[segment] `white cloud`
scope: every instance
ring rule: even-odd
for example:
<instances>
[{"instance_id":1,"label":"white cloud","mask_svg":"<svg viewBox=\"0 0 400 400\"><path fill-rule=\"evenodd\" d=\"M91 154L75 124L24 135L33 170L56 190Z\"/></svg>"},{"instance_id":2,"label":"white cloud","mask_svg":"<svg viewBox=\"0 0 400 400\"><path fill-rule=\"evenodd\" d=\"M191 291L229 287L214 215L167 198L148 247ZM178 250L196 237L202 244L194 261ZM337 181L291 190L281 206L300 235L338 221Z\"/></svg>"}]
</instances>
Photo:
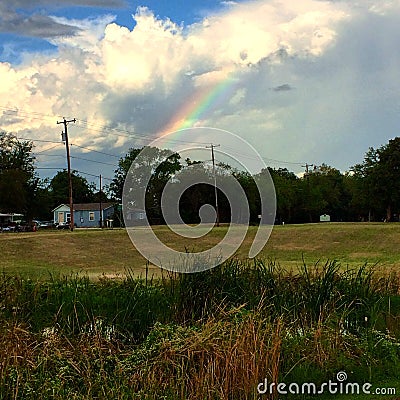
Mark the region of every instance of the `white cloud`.
<instances>
[{"instance_id":1,"label":"white cloud","mask_svg":"<svg viewBox=\"0 0 400 400\"><path fill-rule=\"evenodd\" d=\"M76 47L88 51L97 51L98 43L103 39L106 26L113 22L117 18L113 15L104 15L96 18L89 18L81 20L75 19L68 19L64 17L58 17L52 16L51 18L58 24L64 26L70 26L76 29L76 34L69 36L60 36L49 39L49 42L57 46L61 46Z\"/></svg>"},{"instance_id":2,"label":"white cloud","mask_svg":"<svg viewBox=\"0 0 400 400\"><path fill-rule=\"evenodd\" d=\"M75 143L103 149L128 145L128 139L105 134L98 128L104 125L136 132L141 135L154 135L169 126L180 110L199 104L207 94L230 78L230 85L201 116L202 122L218 127L232 130L249 140L264 154L291 161L331 162L341 169L358 161L368 146L378 144L367 122L375 116L387 130L393 126L394 113L377 105L398 103L397 92L389 88L382 90L385 84L393 88L399 85L397 46L400 30L395 22L400 9L397 1L358 3L309 0L293 1L274 1L270 0L231 4L221 12L186 28L169 20L159 20L147 8L139 8L134 17L136 24L132 30L115 23L113 15L84 20L54 19L57 24L79 28L79 33L70 37L52 39L59 52L52 57L38 54L18 66L0 63L0 95L3 107L48 115L76 117L96 124L97 129L85 130L85 124L75 131ZM0 129L24 132L29 130L32 137L50 139L59 135L54 119L38 118L38 114L25 114L23 119L0 117ZM349 142L360 148L356 159Z\"/></svg>"}]
</instances>

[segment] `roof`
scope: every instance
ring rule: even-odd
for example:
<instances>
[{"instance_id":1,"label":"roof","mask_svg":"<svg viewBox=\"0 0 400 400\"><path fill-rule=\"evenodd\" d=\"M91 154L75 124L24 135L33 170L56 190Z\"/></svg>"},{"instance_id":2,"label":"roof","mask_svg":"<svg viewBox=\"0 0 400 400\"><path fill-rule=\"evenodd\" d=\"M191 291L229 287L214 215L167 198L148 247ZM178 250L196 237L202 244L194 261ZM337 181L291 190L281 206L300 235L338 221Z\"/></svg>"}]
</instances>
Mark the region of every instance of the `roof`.
<instances>
[{"instance_id":1,"label":"roof","mask_svg":"<svg viewBox=\"0 0 400 400\"><path fill-rule=\"evenodd\" d=\"M65 204L60 204L60 205L56 207L51 211L53 212L57 210L62 207L68 207L69 209L69 205Z\"/></svg>"},{"instance_id":2,"label":"roof","mask_svg":"<svg viewBox=\"0 0 400 400\"><path fill-rule=\"evenodd\" d=\"M81 204L75 204L73 205L74 211L86 211L99 210L100 208L100 203L85 203ZM110 208L114 206L114 203L101 203L101 207L103 211L104 210Z\"/></svg>"},{"instance_id":3,"label":"roof","mask_svg":"<svg viewBox=\"0 0 400 400\"><path fill-rule=\"evenodd\" d=\"M100 210L100 203L76 203L78 204L73 204L73 207L74 211L87 211ZM114 203L106 202L101 204L102 211L103 210L110 208L114 206ZM60 204L60 205L56 207L53 211L53 212L63 206L69 207L69 205L65 204Z\"/></svg>"}]
</instances>

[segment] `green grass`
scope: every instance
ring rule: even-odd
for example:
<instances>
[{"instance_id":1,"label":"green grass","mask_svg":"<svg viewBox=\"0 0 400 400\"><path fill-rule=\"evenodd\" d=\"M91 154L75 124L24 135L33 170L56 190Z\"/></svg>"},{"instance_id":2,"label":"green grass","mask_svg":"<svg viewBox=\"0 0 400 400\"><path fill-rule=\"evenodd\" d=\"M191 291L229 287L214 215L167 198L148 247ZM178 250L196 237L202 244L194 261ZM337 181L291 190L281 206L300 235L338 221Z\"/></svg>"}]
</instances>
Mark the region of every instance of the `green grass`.
<instances>
[{"instance_id":1,"label":"green grass","mask_svg":"<svg viewBox=\"0 0 400 400\"><path fill-rule=\"evenodd\" d=\"M378 397L393 400L400 394L400 276L397 270L400 265L400 224L334 223L276 226L258 260L248 260L246 256L257 227L251 227L245 241L233 259L209 271L197 274L173 274L145 264L146 260L136 251L124 230L43 231L34 233L0 234L0 348L0 399L81 399L254 400L258 398L255 388L265 377L275 382L325 382L339 371L346 371L351 382L370 382L376 387L395 387L398 395ZM178 250L209 248L224 236L228 227L215 228L211 234L195 243L179 239L164 226L154 228L161 241ZM317 398L351 398L328 395ZM359 395L360 399L375 398Z\"/></svg>"},{"instance_id":2,"label":"green grass","mask_svg":"<svg viewBox=\"0 0 400 400\"><path fill-rule=\"evenodd\" d=\"M0 233L0 269L8 273L47 279L50 275L67 275L71 273L85 273L92 278L97 278L103 274L113 277L123 275L128 267L139 275L145 273L146 261L134 248L125 230L76 230L72 233L65 231L44 231L33 233ZM314 264L318 261L337 260L344 266L354 267L366 263L373 264L378 263L385 271L397 269L400 265L400 224L352 223L288 225L274 227L269 241L261 253L260 257L279 260L281 266L290 269L300 265L303 258L309 264ZM156 233L164 243L181 251L188 249L198 251L216 244L226 232L227 227L214 228L212 233L196 241L184 240L171 233L166 226L154 227ZM245 241L236 256L245 260L257 227L250 227ZM160 275L160 269L149 265L151 275Z\"/></svg>"},{"instance_id":3,"label":"green grass","mask_svg":"<svg viewBox=\"0 0 400 400\"><path fill-rule=\"evenodd\" d=\"M400 317L398 287L392 276L382 277L369 268L343 269L333 262L317 266L304 265L296 272L284 272L272 262L232 260L212 270L197 274L165 274L162 279L152 281L136 278L129 274L119 280L101 279L95 282L86 277L57 278L50 281L36 281L0 274L0 398L47 399L88 399L255 400L257 384L267 378L269 382L313 382L318 385L335 377L338 371L345 371L349 377L348 381L359 383L370 382L376 387L394 387L400 393L400 326L392 323L392 319ZM380 396L385 399L395 399L395 396ZM320 398L337 398L331 395Z\"/></svg>"}]
</instances>

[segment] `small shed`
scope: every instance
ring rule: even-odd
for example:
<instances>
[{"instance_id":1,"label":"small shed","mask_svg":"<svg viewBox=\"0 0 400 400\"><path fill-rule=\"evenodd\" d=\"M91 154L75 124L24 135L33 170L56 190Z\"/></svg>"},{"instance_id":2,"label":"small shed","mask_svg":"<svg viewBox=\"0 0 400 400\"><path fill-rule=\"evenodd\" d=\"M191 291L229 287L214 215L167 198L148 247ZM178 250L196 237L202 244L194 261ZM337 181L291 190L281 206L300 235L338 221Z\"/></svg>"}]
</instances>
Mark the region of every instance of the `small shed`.
<instances>
[{"instance_id":1,"label":"small shed","mask_svg":"<svg viewBox=\"0 0 400 400\"><path fill-rule=\"evenodd\" d=\"M331 219L330 215L326 214L322 214L324 215L320 215L320 222L330 222L331 220Z\"/></svg>"},{"instance_id":2,"label":"small shed","mask_svg":"<svg viewBox=\"0 0 400 400\"><path fill-rule=\"evenodd\" d=\"M100 227L100 218L103 222L103 226L106 224L106 220L111 219L114 213L114 203L78 203L73 205L74 219L74 223L76 227L88 228L93 227ZM69 205L61 204L53 210L54 223L63 223L71 221L70 214L70 209Z\"/></svg>"}]
</instances>

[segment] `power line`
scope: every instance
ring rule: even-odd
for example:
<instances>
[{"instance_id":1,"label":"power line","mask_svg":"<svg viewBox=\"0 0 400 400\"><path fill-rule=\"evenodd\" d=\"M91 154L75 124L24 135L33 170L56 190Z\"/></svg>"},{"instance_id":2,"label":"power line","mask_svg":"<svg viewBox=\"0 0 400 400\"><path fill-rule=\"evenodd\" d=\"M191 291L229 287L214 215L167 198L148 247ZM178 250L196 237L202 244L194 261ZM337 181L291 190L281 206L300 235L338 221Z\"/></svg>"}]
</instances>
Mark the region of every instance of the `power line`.
<instances>
[{"instance_id":1,"label":"power line","mask_svg":"<svg viewBox=\"0 0 400 400\"><path fill-rule=\"evenodd\" d=\"M37 155L41 154L45 152L53 149L59 145L63 143L59 143L46 149L42 150L38 152L34 152L33 155Z\"/></svg>"},{"instance_id":2,"label":"power line","mask_svg":"<svg viewBox=\"0 0 400 400\"><path fill-rule=\"evenodd\" d=\"M301 165L301 167L303 163L299 162L295 162L279 160L262 156L259 157L265 161L270 161L282 164ZM237 152L235 148L228 146L224 145L223 147L232 150L234 150L233 153L250 159L256 160L257 158L253 156L243 153L241 153Z\"/></svg>"},{"instance_id":3,"label":"power line","mask_svg":"<svg viewBox=\"0 0 400 400\"><path fill-rule=\"evenodd\" d=\"M35 169L44 170L59 170L57 171L65 170L65 167L38 167ZM73 173L77 173L94 177L99 178L100 174L98 175L74 169L72 172ZM113 181L113 179L112 178L104 177L102 174L102 179L104 179L109 181Z\"/></svg>"},{"instance_id":4,"label":"power line","mask_svg":"<svg viewBox=\"0 0 400 400\"><path fill-rule=\"evenodd\" d=\"M109 156L114 157L119 159L121 157L116 155L104 152L92 149L93 148L90 148L75 144L76 143L71 143L71 146L76 146L76 147L100 154Z\"/></svg>"},{"instance_id":5,"label":"power line","mask_svg":"<svg viewBox=\"0 0 400 400\"><path fill-rule=\"evenodd\" d=\"M11 113L15 113L20 114L20 113L25 114L29 116L33 115L35 116L39 116L53 120L55 116L34 111L28 111L18 108L19 107L12 108L1 106L0 105L0 109L5 111L11 114ZM56 116L61 118L61 116L60 115Z\"/></svg>"},{"instance_id":6,"label":"power line","mask_svg":"<svg viewBox=\"0 0 400 400\"><path fill-rule=\"evenodd\" d=\"M77 156L71 156L71 158L76 159L87 161L89 162L101 164L116 167L118 167L118 165L105 162L93 160L85 158L84 158Z\"/></svg>"},{"instance_id":7,"label":"power line","mask_svg":"<svg viewBox=\"0 0 400 400\"><path fill-rule=\"evenodd\" d=\"M269 158L263 156L259 156L265 161L270 162L274 162L280 164L295 165L305 167L304 163L280 160ZM105 155L116 158L122 158L117 155L96 150L83 146L72 143L71 146L74 146L100 154ZM235 150L230 152L232 153L253 160L257 160L257 157L252 156L248 154L238 152L233 148L229 146L224 145L223 148L226 148L230 150ZM48 143L62 144L62 142L58 142L49 140L34 139L30 138L24 138L20 137L19 139L28 141ZM192 142L192 144L197 144L199 143ZM311 164L308 165L311 166Z\"/></svg>"},{"instance_id":8,"label":"power line","mask_svg":"<svg viewBox=\"0 0 400 400\"><path fill-rule=\"evenodd\" d=\"M65 167L37 167L34 169L43 170L65 170Z\"/></svg>"},{"instance_id":9,"label":"power line","mask_svg":"<svg viewBox=\"0 0 400 400\"><path fill-rule=\"evenodd\" d=\"M152 137L143 133L142 134L118 128L113 128L93 123L90 123L86 120L76 119L74 120L79 123L75 126L81 129L85 129L102 133L107 133L119 137L123 137L131 139L133 138L150 143L159 137ZM0 105L0 109L6 110L7 112L14 113L20 113L30 115L36 115L48 118L53 118L53 116L36 112L30 112L19 109L11 109ZM303 166L303 162L295 162L275 159L263 156L259 156L265 161L281 164ZM205 145L208 143L187 141L180 139L168 139L169 142ZM99 151L75 144L72 144L78 147L109 156L119 158L119 156ZM251 159L256 159L255 157L247 154L237 152L234 148L225 145L222 147L229 149L234 150L236 154ZM47 143L61 143L56 141L24 138L19 138L23 140Z\"/></svg>"},{"instance_id":10,"label":"power line","mask_svg":"<svg viewBox=\"0 0 400 400\"><path fill-rule=\"evenodd\" d=\"M22 140L36 142L51 143L62 144L62 141L56 141L48 140L36 139L28 138L18 137L19 140Z\"/></svg>"},{"instance_id":11,"label":"power line","mask_svg":"<svg viewBox=\"0 0 400 400\"><path fill-rule=\"evenodd\" d=\"M106 132L116 136L130 138L136 138L140 140L146 141L150 143L161 137L156 134L153 137L147 134L141 133L131 132L131 131L118 128L113 128L94 124L89 122L85 120L77 120L86 125L86 129L91 130L97 131L102 133ZM169 142L192 144L206 145L206 142L198 142L188 141L180 139L168 139ZM89 126L96 126L99 128L92 128ZM83 126L79 126L80 128L84 128ZM114 132L119 132L117 133Z\"/></svg>"},{"instance_id":12,"label":"power line","mask_svg":"<svg viewBox=\"0 0 400 400\"><path fill-rule=\"evenodd\" d=\"M147 134L141 133L131 132L131 131L118 128L113 128L88 122L87 120L75 119L78 123L77 127L82 129L86 129L102 133L106 132L115 136L130 138L134 138L145 141L150 143L160 137L156 135L152 137ZM46 114L35 112L29 112L18 108L14 109L7 108L1 105L0 108L4 110L12 115L17 114L25 114L33 119L43 120L43 118L48 119L52 119L55 117ZM194 142L177 139L167 139L171 142L193 144ZM201 143L196 141L197 144L203 145L208 144L205 142ZM37 117L31 115L36 115L41 116L41 118ZM23 117L25 115L20 115Z\"/></svg>"},{"instance_id":13,"label":"power line","mask_svg":"<svg viewBox=\"0 0 400 400\"><path fill-rule=\"evenodd\" d=\"M94 177L99 178L100 176L100 174L98 175L90 173L85 172L78 170L74 170L74 172L78 172L78 173ZM110 181L113 181L113 179L102 176L102 180L103 179Z\"/></svg>"},{"instance_id":14,"label":"power line","mask_svg":"<svg viewBox=\"0 0 400 400\"><path fill-rule=\"evenodd\" d=\"M56 157L63 158L66 157L60 154L34 154L35 156L42 157Z\"/></svg>"}]
</instances>

